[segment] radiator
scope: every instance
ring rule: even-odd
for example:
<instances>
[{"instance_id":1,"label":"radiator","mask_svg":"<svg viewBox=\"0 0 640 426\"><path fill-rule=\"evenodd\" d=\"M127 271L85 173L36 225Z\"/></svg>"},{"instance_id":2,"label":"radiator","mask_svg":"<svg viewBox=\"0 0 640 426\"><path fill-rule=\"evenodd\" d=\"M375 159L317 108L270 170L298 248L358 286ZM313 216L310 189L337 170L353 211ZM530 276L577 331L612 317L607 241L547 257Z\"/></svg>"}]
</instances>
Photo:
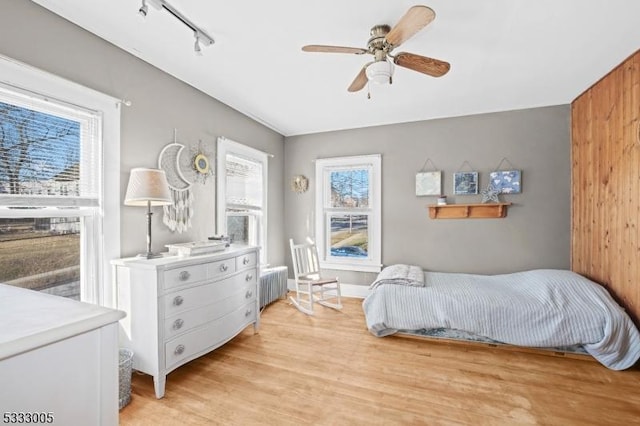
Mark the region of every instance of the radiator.
<instances>
[{"instance_id":1,"label":"radiator","mask_svg":"<svg viewBox=\"0 0 640 426\"><path fill-rule=\"evenodd\" d=\"M261 271L260 284L260 309L280 298L286 297L287 290L288 270L287 266L280 266L278 267L266 268Z\"/></svg>"}]
</instances>

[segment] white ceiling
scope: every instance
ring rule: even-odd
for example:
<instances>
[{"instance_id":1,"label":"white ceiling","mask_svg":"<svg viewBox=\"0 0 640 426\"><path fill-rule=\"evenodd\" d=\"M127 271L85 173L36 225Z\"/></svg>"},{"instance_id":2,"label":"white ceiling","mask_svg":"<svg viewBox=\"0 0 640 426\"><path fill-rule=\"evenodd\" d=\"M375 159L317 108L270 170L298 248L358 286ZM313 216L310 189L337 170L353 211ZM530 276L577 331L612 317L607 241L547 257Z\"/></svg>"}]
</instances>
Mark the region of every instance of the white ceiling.
<instances>
[{"instance_id":1,"label":"white ceiling","mask_svg":"<svg viewBox=\"0 0 640 426\"><path fill-rule=\"evenodd\" d=\"M437 13L434 21L395 51L406 51L451 62L451 71L438 79L397 66L392 86L371 86L371 99L367 99L367 89L351 94L346 89L370 56L301 52L301 46L309 44L324 44L366 48L370 28L377 24L394 24L417 1L348 0L302 1L298 0L250 1L167 0L170 4L213 37L217 43L203 50L204 56L195 56L193 32L165 10L157 11L150 6L146 20L138 15L141 0L33 0L39 4L266 125L286 136L394 123L570 103L574 98L640 47L640 0L431 0L423 2Z\"/></svg>"}]
</instances>

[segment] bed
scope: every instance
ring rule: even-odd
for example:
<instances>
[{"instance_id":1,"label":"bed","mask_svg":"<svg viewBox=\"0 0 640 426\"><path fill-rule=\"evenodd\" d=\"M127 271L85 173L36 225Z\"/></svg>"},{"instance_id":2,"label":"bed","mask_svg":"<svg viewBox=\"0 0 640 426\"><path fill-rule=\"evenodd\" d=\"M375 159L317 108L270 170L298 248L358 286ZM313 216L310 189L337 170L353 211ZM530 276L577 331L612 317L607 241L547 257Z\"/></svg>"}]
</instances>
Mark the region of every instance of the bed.
<instances>
[{"instance_id":1,"label":"bed","mask_svg":"<svg viewBox=\"0 0 640 426\"><path fill-rule=\"evenodd\" d=\"M640 333L624 310L615 302L603 287L574 272L563 270L536 270L491 276L454 273L429 272L412 265L393 265L386 268L379 274L363 304L367 327L372 334L381 337L402 331L455 330L512 345L539 348L572 347L578 345L608 368L618 370L629 368L640 358Z\"/></svg>"}]
</instances>

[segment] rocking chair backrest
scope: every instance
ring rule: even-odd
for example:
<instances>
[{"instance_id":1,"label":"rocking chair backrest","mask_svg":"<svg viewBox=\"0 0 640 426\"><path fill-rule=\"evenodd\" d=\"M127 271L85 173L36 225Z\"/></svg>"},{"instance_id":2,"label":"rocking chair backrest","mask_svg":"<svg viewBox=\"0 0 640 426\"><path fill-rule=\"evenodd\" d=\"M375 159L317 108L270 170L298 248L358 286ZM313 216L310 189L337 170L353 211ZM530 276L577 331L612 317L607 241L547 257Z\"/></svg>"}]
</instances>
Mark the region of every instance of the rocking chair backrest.
<instances>
[{"instance_id":1,"label":"rocking chair backrest","mask_svg":"<svg viewBox=\"0 0 640 426\"><path fill-rule=\"evenodd\" d=\"M297 279L302 276L306 276L315 274L319 274L320 270L316 244L309 238L307 238L307 242L299 244L295 244L291 238L290 240L291 254L295 278Z\"/></svg>"}]
</instances>

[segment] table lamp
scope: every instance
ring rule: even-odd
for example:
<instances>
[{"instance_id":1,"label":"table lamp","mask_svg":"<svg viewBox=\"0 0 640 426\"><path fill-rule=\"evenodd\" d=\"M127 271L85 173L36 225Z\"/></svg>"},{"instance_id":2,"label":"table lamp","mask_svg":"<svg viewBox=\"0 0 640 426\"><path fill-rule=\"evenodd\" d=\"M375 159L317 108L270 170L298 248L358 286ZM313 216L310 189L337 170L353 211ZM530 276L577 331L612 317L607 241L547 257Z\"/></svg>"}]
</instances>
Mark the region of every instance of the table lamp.
<instances>
[{"instance_id":1,"label":"table lamp","mask_svg":"<svg viewBox=\"0 0 640 426\"><path fill-rule=\"evenodd\" d=\"M163 256L161 254L152 252L151 247L151 230L152 216L151 207L155 206L168 205L173 204L166 176L164 171L159 169L143 168L133 168L130 172L129 180L124 202L128 206L147 206L147 252L137 256L149 259Z\"/></svg>"}]
</instances>

